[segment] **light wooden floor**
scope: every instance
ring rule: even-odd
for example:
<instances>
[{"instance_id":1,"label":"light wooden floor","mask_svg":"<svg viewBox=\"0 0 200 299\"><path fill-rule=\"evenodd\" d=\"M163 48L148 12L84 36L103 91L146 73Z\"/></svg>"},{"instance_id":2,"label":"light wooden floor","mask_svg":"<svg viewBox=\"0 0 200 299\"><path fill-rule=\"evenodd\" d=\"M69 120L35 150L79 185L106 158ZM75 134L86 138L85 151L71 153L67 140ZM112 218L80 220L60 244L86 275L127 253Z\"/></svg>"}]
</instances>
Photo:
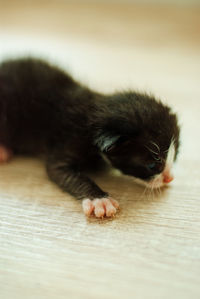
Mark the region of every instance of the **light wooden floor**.
<instances>
[{"instance_id":1,"label":"light wooden floor","mask_svg":"<svg viewBox=\"0 0 200 299\"><path fill-rule=\"evenodd\" d=\"M152 92L167 102L178 112L182 129L182 141L181 150L177 164L174 170L175 180L167 190L159 196L144 193L143 189L124 177L102 176L97 178L98 183L120 201L121 212L113 220L86 219L82 212L80 203L61 191L48 180L41 162L34 159L19 158L6 165L0 166L0 299L47 298L115 299L119 298L150 299L196 299L200 298L200 120L200 8L159 6L161 7L112 4L68 4L63 1L24 1L0 1L0 58L29 54L40 55L58 63L72 72L76 77L97 90L108 92L118 89L133 88Z\"/></svg>"}]
</instances>

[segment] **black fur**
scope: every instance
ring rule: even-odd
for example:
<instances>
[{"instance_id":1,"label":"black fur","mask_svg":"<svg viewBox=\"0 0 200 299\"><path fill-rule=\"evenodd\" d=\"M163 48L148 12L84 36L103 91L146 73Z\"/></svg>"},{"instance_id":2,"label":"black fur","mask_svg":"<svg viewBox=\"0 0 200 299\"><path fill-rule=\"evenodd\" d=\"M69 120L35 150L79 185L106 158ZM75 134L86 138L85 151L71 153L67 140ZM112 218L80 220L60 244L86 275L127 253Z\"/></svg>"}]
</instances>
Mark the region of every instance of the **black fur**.
<instances>
[{"instance_id":1,"label":"black fur","mask_svg":"<svg viewBox=\"0 0 200 299\"><path fill-rule=\"evenodd\" d=\"M78 198L100 198L109 195L100 189L85 173L88 168L96 169L102 160L103 152L111 162L113 166L118 168L126 174L147 180L163 170L165 163L166 153L173 137L175 141L176 153L179 145L179 129L176 116L169 108L149 95L137 93L131 91L109 95L99 94L78 83L70 76L56 67L50 65L43 61L34 59L22 59L3 62L0 66L0 143L10 149L17 154L44 154L46 158L46 164L49 177L63 189ZM149 148L155 151L152 142L156 143L160 149L158 156L153 155ZM146 166L156 160L156 165L151 170Z\"/></svg>"}]
</instances>

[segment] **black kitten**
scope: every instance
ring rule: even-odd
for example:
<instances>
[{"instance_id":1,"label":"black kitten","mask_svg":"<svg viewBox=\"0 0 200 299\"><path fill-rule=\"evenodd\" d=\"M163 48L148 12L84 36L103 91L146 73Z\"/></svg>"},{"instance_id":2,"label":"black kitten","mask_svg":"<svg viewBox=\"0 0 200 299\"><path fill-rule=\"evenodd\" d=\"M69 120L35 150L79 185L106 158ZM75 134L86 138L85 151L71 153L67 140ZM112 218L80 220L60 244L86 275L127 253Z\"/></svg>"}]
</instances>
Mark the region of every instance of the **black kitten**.
<instances>
[{"instance_id":1,"label":"black kitten","mask_svg":"<svg viewBox=\"0 0 200 299\"><path fill-rule=\"evenodd\" d=\"M136 93L131 91L109 95L105 95L95 92L80 84L63 71L40 60L30 59L4 61L0 66L0 161L8 160L12 153L17 154L45 154L47 171L50 178L63 189L79 199L84 199L83 206L85 214L90 215L93 211L97 217L108 216L115 214L119 204L85 175L88 169L95 169L101 164L103 155L109 160L112 165L128 175L134 176L151 187L159 187L169 182L173 179L170 173L171 168L177 154L179 143L179 129L176 116L169 108L149 95Z\"/></svg>"}]
</instances>

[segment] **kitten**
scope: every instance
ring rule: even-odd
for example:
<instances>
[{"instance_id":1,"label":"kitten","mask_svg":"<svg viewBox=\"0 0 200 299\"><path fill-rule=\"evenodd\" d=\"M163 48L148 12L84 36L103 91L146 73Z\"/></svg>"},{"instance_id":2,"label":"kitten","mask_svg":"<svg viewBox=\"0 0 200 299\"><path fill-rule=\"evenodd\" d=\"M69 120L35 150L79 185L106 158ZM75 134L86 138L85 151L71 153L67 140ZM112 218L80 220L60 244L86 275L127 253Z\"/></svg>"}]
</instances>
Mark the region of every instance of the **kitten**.
<instances>
[{"instance_id":1,"label":"kitten","mask_svg":"<svg viewBox=\"0 0 200 299\"><path fill-rule=\"evenodd\" d=\"M70 76L58 68L40 60L28 58L24 59L5 61L0 66L0 161L5 162L14 154L45 154L46 167L49 178L64 190L79 199L83 199L83 209L85 214L89 216L93 213L98 217L113 216L119 207L117 201L113 199L86 175L87 170L96 169L103 163L103 157L109 160L112 166L118 169L124 174L135 177L139 181L145 183L148 187L157 188L163 186L172 180L171 168L178 152L179 142L179 129L176 115L171 112L170 108L164 105L158 100L151 96L130 91L105 95L95 92L77 82Z\"/></svg>"}]
</instances>

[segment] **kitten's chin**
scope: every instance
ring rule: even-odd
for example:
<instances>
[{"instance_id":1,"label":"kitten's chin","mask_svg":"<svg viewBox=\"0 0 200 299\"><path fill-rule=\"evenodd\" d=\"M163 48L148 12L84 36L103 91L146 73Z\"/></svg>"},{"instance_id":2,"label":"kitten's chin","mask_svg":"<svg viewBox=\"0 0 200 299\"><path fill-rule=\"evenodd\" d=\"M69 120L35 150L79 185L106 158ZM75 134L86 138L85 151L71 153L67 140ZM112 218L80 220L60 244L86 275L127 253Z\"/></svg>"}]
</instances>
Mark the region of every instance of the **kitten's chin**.
<instances>
[{"instance_id":1,"label":"kitten's chin","mask_svg":"<svg viewBox=\"0 0 200 299\"><path fill-rule=\"evenodd\" d=\"M171 175L167 177L168 179L167 181L166 178L164 174L162 173L155 176L155 177L148 181L143 180L138 178L134 178L134 182L135 182L148 188L152 189L156 189L161 188L165 186L172 180L173 180L173 177Z\"/></svg>"},{"instance_id":2,"label":"kitten's chin","mask_svg":"<svg viewBox=\"0 0 200 299\"><path fill-rule=\"evenodd\" d=\"M166 185L163 180L163 176L164 175L160 174L158 175L157 175L151 180L147 183L147 187L153 189L161 188L162 187L166 186Z\"/></svg>"},{"instance_id":3,"label":"kitten's chin","mask_svg":"<svg viewBox=\"0 0 200 299\"><path fill-rule=\"evenodd\" d=\"M165 171L159 174L154 176L151 180L147 181L144 180L139 178L134 177L130 175L125 174L121 171L117 169L113 169L113 168L109 171L115 176L119 176L124 175L132 179L135 183L150 189L156 189L164 187L173 180L173 177L169 170L165 170Z\"/></svg>"},{"instance_id":4,"label":"kitten's chin","mask_svg":"<svg viewBox=\"0 0 200 299\"><path fill-rule=\"evenodd\" d=\"M119 176L124 175L132 179L136 184L147 187L147 188L152 189L160 188L167 185L163 182L163 178L162 174L157 175L152 179L150 181L146 181L142 179L134 177L133 176L124 174L124 173L117 169L110 169L111 173L115 176Z\"/></svg>"},{"instance_id":5,"label":"kitten's chin","mask_svg":"<svg viewBox=\"0 0 200 299\"><path fill-rule=\"evenodd\" d=\"M134 182L135 182L140 185L144 186L151 189L155 189L160 188L166 185L163 181L163 179L162 174L158 174L160 175L157 175L152 179L150 181L146 181L138 178L134 178Z\"/></svg>"}]
</instances>

